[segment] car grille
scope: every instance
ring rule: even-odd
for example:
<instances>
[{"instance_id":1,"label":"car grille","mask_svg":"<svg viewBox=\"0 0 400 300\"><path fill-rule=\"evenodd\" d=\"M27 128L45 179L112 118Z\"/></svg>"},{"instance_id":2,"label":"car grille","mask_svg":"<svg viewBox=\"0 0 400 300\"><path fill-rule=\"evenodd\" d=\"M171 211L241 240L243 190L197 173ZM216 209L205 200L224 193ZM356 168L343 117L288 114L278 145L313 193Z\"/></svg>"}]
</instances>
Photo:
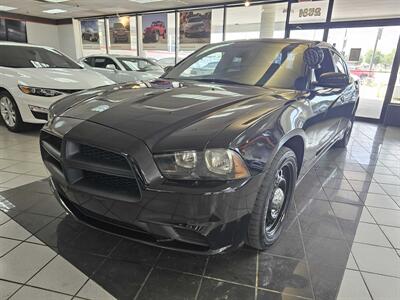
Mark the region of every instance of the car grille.
<instances>
[{"instance_id":1,"label":"car grille","mask_svg":"<svg viewBox=\"0 0 400 300\"><path fill-rule=\"evenodd\" d=\"M86 159L92 161L100 161L121 166L126 165L126 159L122 156L118 154L93 147L86 145L80 145L80 155Z\"/></svg>"},{"instance_id":2,"label":"car grille","mask_svg":"<svg viewBox=\"0 0 400 300\"><path fill-rule=\"evenodd\" d=\"M82 91L81 89L57 89L57 91L58 91L65 94L71 94Z\"/></svg>"},{"instance_id":3,"label":"car grille","mask_svg":"<svg viewBox=\"0 0 400 300\"><path fill-rule=\"evenodd\" d=\"M60 183L68 187L72 191L89 195L123 201L136 201L140 199L140 191L135 174L126 156L118 153L100 148L96 146L84 144L69 140L63 140L59 137L44 131L41 131L41 151L44 162L55 180Z\"/></svg>"}]
</instances>

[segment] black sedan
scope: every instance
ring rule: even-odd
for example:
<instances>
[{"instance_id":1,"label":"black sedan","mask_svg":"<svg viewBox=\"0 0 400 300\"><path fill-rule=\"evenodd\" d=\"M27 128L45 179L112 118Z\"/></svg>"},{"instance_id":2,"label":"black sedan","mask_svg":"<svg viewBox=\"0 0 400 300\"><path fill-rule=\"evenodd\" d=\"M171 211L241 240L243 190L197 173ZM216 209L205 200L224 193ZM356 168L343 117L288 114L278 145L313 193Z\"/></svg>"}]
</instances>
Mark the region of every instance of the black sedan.
<instances>
[{"instance_id":1,"label":"black sedan","mask_svg":"<svg viewBox=\"0 0 400 300\"><path fill-rule=\"evenodd\" d=\"M51 184L58 199L71 214L89 225L123 236L150 244L198 253L214 254L239 247L244 243L258 249L265 249L278 239L297 183L332 146L345 147L348 142L359 97L358 83L349 76L347 66L340 54L328 43L280 39L263 39L220 43L205 46L168 71L162 78L149 82L131 83L88 90L71 95L54 104L50 110L48 123L41 132L41 151L44 162L51 174Z\"/></svg>"}]
</instances>

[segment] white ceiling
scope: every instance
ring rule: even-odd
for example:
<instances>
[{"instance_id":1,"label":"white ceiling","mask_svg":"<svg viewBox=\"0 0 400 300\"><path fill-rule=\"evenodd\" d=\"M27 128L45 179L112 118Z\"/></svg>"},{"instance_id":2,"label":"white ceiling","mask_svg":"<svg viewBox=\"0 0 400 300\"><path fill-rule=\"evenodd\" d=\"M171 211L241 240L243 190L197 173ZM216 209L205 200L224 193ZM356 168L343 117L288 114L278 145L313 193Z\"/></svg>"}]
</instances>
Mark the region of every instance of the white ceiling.
<instances>
[{"instance_id":1,"label":"white ceiling","mask_svg":"<svg viewBox=\"0 0 400 300\"><path fill-rule=\"evenodd\" d=\"M74 18L100 15L121 13L147 11L151 10L168 9L200 5L217 4L232 2L228 0L166 0L154 1L147 3L139 3L142 2L146 2L146 0L139 0L135 1L127 0L70 0L60 3L50 3L45 0L0 0L0 5L14 7L18 9L9 11L11 13L15 13L55 19L59 19L75 17ZM44 10L48 10L51 9L62 9L68 12L57 14L51 14L43 13Z\"/></svg>"}]
</instances>

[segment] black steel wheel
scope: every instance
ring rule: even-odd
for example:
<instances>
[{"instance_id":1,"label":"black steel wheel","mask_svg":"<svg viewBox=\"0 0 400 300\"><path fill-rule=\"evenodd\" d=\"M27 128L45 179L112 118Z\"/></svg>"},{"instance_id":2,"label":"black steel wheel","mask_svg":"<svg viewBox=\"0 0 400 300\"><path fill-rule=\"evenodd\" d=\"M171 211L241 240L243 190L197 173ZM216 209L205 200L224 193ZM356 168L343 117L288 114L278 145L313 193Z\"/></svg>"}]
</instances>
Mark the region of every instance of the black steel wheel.
<instances>
[{"instance_id":1,"label":"black steel wheel","mask_svg":"<svg viewBox=\"0 0 400 300\"><path fill-rule=\"evenodd\" d=\"M249 223L247 243L252 247L263 250L274 243L280 236L287 211L289 207L294 194L295 187L297 179L297 161L295 153L290 148L282 147L276 155L266 173L263 183L260 188Z\"/></svg>"},{"instance_id":2,"label":"black steel wheel","mask_svg":"<svg viewBox=\"0 0 400 300\"><path fill-rule=\"evenodd\" d=\"M343 138L336 142L334 146L336 148L346 148L350 139L352 131L354 120L354 116L353 119L349 121L347 128L344 134Z\"/></svg>"}]
</instances>

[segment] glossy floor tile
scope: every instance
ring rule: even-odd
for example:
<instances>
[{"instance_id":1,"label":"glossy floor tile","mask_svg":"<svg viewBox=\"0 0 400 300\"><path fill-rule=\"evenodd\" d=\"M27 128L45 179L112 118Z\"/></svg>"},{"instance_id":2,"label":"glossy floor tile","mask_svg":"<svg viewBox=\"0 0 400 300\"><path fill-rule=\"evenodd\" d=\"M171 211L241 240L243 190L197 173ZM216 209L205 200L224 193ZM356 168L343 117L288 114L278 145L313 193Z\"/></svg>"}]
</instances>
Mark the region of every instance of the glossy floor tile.
<instances>
[{"instance_id":1,"label":"glossy floor tile","mask_svg":"<svg viewBox=\"0 0 400 300\"><path fill-rule=\"evenodd\" d=\"M210 257L165 250L141 244L90 228L67 215L54 198L47 182L47 173L40 160L37 131L17 135L9 133L0 125L0 299L185 299L290 300L309 299L374 300L400 300L400 184L400 128L383 128L373 124L356 122L351 140L347 149L331 149L299 184L280 239L266 251L261 252L245 247L237 251Z\"/></svg>"}]
</instances>

